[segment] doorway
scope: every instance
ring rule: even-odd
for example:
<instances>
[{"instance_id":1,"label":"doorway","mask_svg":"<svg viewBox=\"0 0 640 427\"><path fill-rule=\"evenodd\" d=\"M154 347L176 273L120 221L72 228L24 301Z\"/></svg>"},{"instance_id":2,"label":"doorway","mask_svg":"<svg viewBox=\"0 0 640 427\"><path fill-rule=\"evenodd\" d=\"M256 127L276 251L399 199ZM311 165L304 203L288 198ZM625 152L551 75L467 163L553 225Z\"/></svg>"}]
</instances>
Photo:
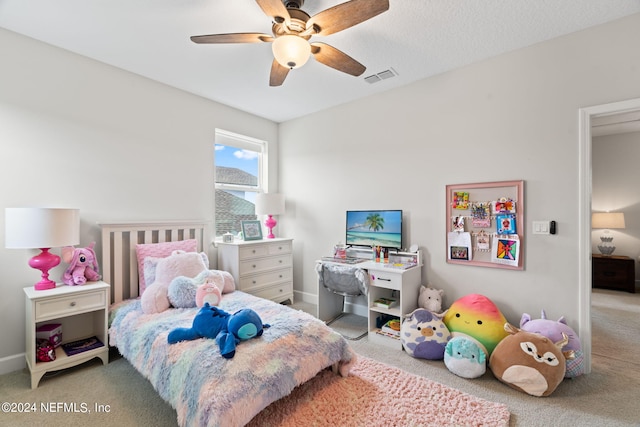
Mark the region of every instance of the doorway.
<instances>
[{"instance_id":1,"label":"doorway","mask_svg":"<svg viewBox=\"0 0 640 427\"><path fill-rule=\"evenodd\" d=\"M591 203L592 181L592 135L591 128L593 119L623 113L628 113L640 110L640 98L579 109L579 217L578 221L579 247L578 279L580 284L579 297L579 335L582 339L582 344L585 360L585 373L590 373L591 369L592 330L591 325Z\"/></svg>"}]
</instances>

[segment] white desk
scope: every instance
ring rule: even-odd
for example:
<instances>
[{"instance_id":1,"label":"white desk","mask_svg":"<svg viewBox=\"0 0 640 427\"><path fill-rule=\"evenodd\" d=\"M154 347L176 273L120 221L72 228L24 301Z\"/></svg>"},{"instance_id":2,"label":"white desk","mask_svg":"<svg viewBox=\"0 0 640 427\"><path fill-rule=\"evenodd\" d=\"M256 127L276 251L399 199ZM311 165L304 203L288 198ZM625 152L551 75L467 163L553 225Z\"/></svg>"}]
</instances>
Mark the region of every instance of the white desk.
<instances>
[{"instance_id":1,"label":"white desk","mask_svg":"<svg viewBox=\"0 0 640 427\"><path fill-rule=\"evenodd\" d=\"M402 347L399 339L390 338L379 334L375 319L382 314L386 314L402 320L405 315L410 313L417 308L419 290L422 283L421 276L421 261L414 267L403 269L389 267L384 264L371 261L365 261L357 264L338 264L345 266L360 268L366 270L370 279L367 300L368 334L369 340L401 351ZM343 311L343 297L324 288L318 280L318 294L317 317L325 322L334 318ZM396 306L389 308L375 307L373 301L382 297L392 297L399 302ZM318 263L330 263L330 261L318 261Z\"/></svg>"}]
</instances>

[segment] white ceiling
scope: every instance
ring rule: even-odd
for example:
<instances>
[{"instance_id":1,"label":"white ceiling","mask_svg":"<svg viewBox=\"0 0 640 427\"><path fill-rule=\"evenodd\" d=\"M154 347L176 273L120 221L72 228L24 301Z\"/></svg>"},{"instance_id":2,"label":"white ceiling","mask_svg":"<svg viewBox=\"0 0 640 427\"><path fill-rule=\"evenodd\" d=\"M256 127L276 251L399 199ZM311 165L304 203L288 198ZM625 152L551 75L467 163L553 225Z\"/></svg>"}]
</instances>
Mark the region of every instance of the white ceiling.
<instances>
[{"instance_id":1,"label":"white ceiling","mask_svg":"<svg viewBox=\"0 0 640 427\"><path fill-rule=\"evenodd\" d=\"M325 37L314 36L312 41L322 41L339 49L368 67L361 77L353 77L325 66L312 59L302 68L291 71L281 87L268 86L272 56L270 43L215 45L196 45L189 40L190 35L243 32L271 33L271 21L252 0L0 0L0 27L22 34L166 84L277 122L281 122L383 91L510 51L632 14L640 12L640 0L390 0L390 10L359 25ZM301 9L312 15L342 2L338 0L307 0ZM363 78L392 68L398 76L371 84Z\"/></svg>"}]
</instances>

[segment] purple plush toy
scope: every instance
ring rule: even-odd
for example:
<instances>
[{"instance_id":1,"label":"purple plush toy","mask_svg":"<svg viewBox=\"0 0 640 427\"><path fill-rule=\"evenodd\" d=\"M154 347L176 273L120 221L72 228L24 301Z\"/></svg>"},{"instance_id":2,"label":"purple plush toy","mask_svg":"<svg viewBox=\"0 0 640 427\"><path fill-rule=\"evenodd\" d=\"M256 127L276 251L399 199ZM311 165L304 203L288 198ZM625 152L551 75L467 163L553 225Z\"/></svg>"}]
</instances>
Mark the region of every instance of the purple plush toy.
<instances>
[{"instance_id":1,"label":"purple plush toy","mask_svg":"<svg viewBox=\"0 0 640 427\"><path fill-rule=\"evenodd\" d=\"M546 319L546 314L543 309L541 312L541 319L531 319L530 315L526 313L523 314L520 323L520 329L524 331L538 333L548 338L553 342L557 342L563 339L563 332L568 337L569 341L562 349L563 352L574 350L574 359L566 359L566 369L565 378L574 378L584 373L584 355L581 349L580 341L576 333L566 323L564 316L561 317L556 321Z\"/></svg>"},{"instance_id":2,"label":"purple plush toy","mask_svg":"<svg viewBox=\"0 0 640 427\"><path fill-rule=\"evenodd\" d=\"M407 354L413 357L431 360L442 360L444 357L445 347L451 338L451 334L442 320L442 314L435 314L424 308L418 308L408 315L406 315L401 327L401 342Z\"/></svg>"},{"instance_id":3,"label":"purple plush toy","mask_svg":"<svg viewBox=\"0 0 640 427\"><path fill-rule=\"evenodd\" d=\"M99 270L95 253L93 249L95 242L92 242L87 248L75 248L72 246L62 248L61 253L63 261L69 264L62 277L64 283L68 285L82 285L89 281L96 281L100 279Z\"/></svg>"}]
</instances>

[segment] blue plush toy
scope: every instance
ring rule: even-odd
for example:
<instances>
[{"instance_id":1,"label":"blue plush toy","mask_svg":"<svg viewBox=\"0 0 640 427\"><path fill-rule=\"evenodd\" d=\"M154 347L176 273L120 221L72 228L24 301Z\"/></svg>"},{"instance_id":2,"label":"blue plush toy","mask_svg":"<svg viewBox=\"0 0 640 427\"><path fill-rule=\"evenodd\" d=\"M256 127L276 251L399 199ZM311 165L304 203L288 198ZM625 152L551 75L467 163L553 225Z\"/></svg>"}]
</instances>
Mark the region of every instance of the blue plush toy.
<instances>
[{"instance_id":1,"label":"blue plush toy","mask_svg":"<svg viewBox=\"0 0 640 427\"><path fill-rule=\"evenodd\" d=\"M194 318L192 328L178 328L171 331L168 336L168 343L172 344L182 341L203 338L215 338L222 356L228 359L234 357L237 344L241 341L261 336L265 328L271 327L267 324L263 324L257 313L250 309L242 309L233 314L229 314L223 310L205 303Z\"/></svg>"},{"instance_id":2,"label":"blue plush toy","mask_svg":"<svg viewBox=\"0 0 640 427\"><path fill-rule=\"evenodd\" d=\"M460 335L462 336L454 336L446 345L444 356L444 362L446 367L453 373L461 377L470 379L482 376L486 371L486 356L484 351L480 346L478 341L471 337Z\"/></svg>"}]
</instances>

